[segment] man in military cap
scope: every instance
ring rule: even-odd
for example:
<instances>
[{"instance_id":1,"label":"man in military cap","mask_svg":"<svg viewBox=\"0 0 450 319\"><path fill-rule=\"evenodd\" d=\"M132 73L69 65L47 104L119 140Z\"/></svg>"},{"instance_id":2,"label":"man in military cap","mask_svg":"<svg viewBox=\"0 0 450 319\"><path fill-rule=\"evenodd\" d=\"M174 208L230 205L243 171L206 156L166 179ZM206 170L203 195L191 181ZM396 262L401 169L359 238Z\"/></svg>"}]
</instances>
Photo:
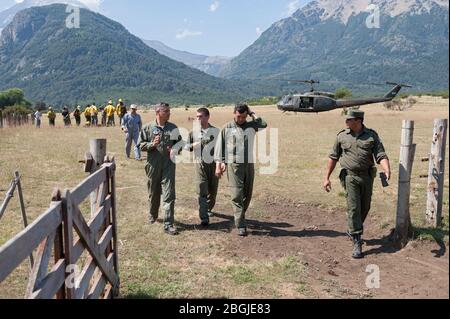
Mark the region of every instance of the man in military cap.
<instances>
[{"instance_id":1,"label":"man in military cap","mask_svg":"<svg viewBox=\"0 0 450 319\"><path fill-rule=\"evenodd\" d=\"M177 229L174 226L175 186L175 173L176 169L175 156L181 152L183 145L182 139L177 126L169 122L171 113L169 104L165 103L160 103L155 108L156 120L143 127L139 135L138 145L140 150L147 153L147 161L145 169L148 179L149 205L150 216L149 220L151 224L155 223L158 217L161 198L163 202L162 208L164 215L164 228L166 233L170 235L178 235Z\"/></svg>"},{"instance_id":2,"label":"man in military cap","mask_svg":"<svg viewBox=\"0 0 450 319\"><path fill-rule=\"evenodd\" d=\"M267 127L267 123L253 112L249 108L247 104L236 104L234 111L234 120L226 125L222 130L218 138L215 151L216 171L216 176L221 178L228 168L228 175L231 192L231 196L234 213L235 223L238 230L238 235L244 237L248 235L247 230L247 225L245 216L251 201L253 191L254 177L254 166L253 149L256 132ZM252 121L246 121L249 116Z\"/></svg>"},{"instance_id":3,"label":"man in military cap","mask_svg":"<svg viewBox=\"0 0 450 319\"><path fill-rule=\"evenodd\" d=\"M354 244L352 257L356 259L363 258L362 247L362 237L364 230L363 224L370 210L373 187L374 180L376 176L376 170L375 163L380 164L389 181L391 174L390 163L378 134L373 130L364 126L364 112L356 110L350 110L346 118L347 129L342 131L338 134L329 159L323 187L327 192L331 192L331 186L330 177L336 166L339 160L342 169L340 175L341 183L346 192L348 211L348 233L351 237Z\"/></svg>"},{"instance_id":4,"label":"man in military cap","mask_svg":"<svg viewBox=\"0 0 450 319\"><path fill-rule=\"evenodd\" d=\"M189 134L188 141L184 148L194 153L194 158L197 192L199 199L199 214L202 226L208 226L210 222L209 217L213 215L212 211L215 206L219 182L219 178L215 175L216 165L214 158L214 147L218 137L220 130L209 123L210 117L210 111L206 108L201 108L197 110L197 122L194 122L194 130Z\"/></svg>"}]
</instances>

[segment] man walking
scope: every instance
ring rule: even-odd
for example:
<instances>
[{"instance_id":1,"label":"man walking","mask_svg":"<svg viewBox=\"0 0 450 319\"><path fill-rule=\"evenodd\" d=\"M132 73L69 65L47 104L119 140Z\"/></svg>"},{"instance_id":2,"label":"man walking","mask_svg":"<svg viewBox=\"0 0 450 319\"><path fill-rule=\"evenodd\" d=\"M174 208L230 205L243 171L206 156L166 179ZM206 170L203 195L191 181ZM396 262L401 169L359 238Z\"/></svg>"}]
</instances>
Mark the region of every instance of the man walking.
<instances>
[{"instance_id":1,"label":"man walking","mask_svg":"<svg viewBox=\"0 0 450 319\"><path fill-rule=\"evenodd\" d=\"M125 149L127 158L131 158L130 157L131 148L133 141L135 145L134 150L135 156L135 160L141 160L141 154L138 145L139 134L142 127L142 123L141 116L137 112L137 106L133 104L131 107L131 113L125 115L122 120L122 129L126 136L126 144Z\"/></svg>"},{"instance_id":2,"label":"man walking","mask_svg":"<svg viewBox=\"0 0 450 319\"><path fill-rule=\"evenodd\" d=\"M353 241L353 252L352 257L356 259L363 258L362 247L362 237L364 230L363 224L370 210L373 187L374 180L376 176L376 170L375 163L380 164L389 181L391 174L390 163L378 134L373 130L366 128L364 124L364 112L354 110L350 110L346 118L347 129L342 131L338 134L329 159L323 187L327 192L331 192L331 186L330 177L336 166L338 161L340 162L342 169L339 177L342 185L346 192L348 211L348 233L351 237Z\"/></svg>"},{"instance_id":3,"label":"man walking","mask_svg":"<svg viewBox=\"0 0 450 319\"><path fill-rule=\"evenodd\" d=\"M184 148L194 153L195 178L197 189L197 193L199 197L199 214L202 226L208 226L210 222L209 217L212 217L212 211L215 206L219 182L218 178L215 174L216 165L214 159L214 146L221 131L209 123L210 117L210 111L206 108L199 108L196 116L197 120L194 129L189 135L187 144Z\"/></svg>"},{"instance_id":4,"label":"man walking","mask_svg":"<svg viewBox=\"0 0 450 319\"><path fill-rule=\"evenodd\" d=\"M177 229L174 226L175 188L175 172L176 170L175 157L181 150L183 146L182 138L180 134L177 126L169 122L171 113L169 104L165 103L160 103L155 109L156 120L143 127L139 136L138 144L141 151L147 152L147 162L145 169L148 179L149 205L150 216L149 220L152 225L157 221L160 205L162 199L162 210L164 214L164 228L166 233L170 235L178 235Z\"/></svg>"},{"instance_id":5,"label":"man walking","mask_svg":"<svg viewBox=\"0 0 450 319\"><path fill-rule=\"evenodd\" d=\"M256 116L255 112L252 112L246 104L236 104L234 111L234 120L226 125L222 130L219 136L215 151L216 169L216 176L221 178L226 171L228 166L228 176L230 185L232 205L234 212L235 223L238 230L238 235L244 237L248 235L247 230L246 214L252 198L254 179L254 167L253 148L256 132L266 128L267 124L263 119ZM252 121L247 121L247 117L251 117Z\"/></svg>"}]
</instances>

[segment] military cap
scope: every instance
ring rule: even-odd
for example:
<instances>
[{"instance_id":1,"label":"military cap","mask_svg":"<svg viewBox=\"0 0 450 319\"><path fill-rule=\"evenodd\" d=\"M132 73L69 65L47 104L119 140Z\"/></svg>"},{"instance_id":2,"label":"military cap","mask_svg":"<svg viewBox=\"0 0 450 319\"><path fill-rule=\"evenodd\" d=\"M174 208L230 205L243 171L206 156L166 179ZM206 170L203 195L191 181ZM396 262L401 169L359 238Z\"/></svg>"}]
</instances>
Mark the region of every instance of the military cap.
<instances>
[{"instance_id":1,"label":"military cap","mask_svg":"<svg viewBox=\"0 0 450 319\"><path fill-rule=\"evenodd\" d=\"M364 115L366 114L362 111L356 110L349 110L347 114L346 119L352 119L359 118L364 120Z\"/></svg>"}]
</instances>

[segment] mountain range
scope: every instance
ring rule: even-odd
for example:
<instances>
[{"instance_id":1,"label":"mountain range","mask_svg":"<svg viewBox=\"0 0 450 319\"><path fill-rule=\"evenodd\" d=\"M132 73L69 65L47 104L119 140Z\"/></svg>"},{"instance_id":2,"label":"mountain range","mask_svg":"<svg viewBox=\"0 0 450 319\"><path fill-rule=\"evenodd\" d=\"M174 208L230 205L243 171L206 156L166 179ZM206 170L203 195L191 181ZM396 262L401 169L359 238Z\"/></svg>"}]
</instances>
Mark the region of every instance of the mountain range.
<instances>
[{"instance_id":1,"label":"mountain range","mask_svg":"<svg viewBox=\"0 0 450 319\"><path fill-rule=\"evenodd\" d=\"M187 65L200 70L210 75L217 76L221 73L223 68L232 60L228 57L216 56L209 56L191 53L189 52L177 50L170 47L159 41L151 40L143 40L147 45L156 50L161 54L166 56L172 59L183 63Z\"/></svg>"},{"instance_id":2,"label":"mountain range","mask_svg":"<svg viewBox=\"0 0 450 319\"><path fill-rule=\"evenodd\" d=\"M0 90L12 87L18 87L24 89L26 96L35 101L42 100L53 104L91 102L95 100L104 101L114 97L125 97L139 103L154 103L163 100L180 103L218 103L236 101L248 96L257 96L257 89L253 90L252 85L236 81L230 81L214 77L162 55L149 47L140 39L131 34L121 25L99 14L81 8L82 22L81 28L67 28L65 23L67 15L63 3L48 6L34 7L20 11L2 32L0 39Z\"/></svg>"},{"instance_id":3,"label":"mountain range","mask_svg":"<svg viewBox=\"0 0 450 319\"><path fill-rule=\"evenodd\" d=\"M410 83L417 90L434 90L448 88L449 74L449 20L448 1L432 0L315 0L295 12L292 16L275 23L261 35L259 39L228 64L220 74L226 78L269 79L273 78L292 79L317 79L327 83L328 89L344 85L353 88L371 90L365 83L379 82L387 80ZM376 16L379 11L379 25ZM369 10L369 5L376 9Z\"/></svg>"},{"instance_id":4,"label":"mountain range","mask_svg":"<svg viewBox=\"0 0 450 319\"><path fill-rule=\"evenodd\" d=\"M321 81L321 89L331 90L345 86L361 93L378 92L385 89L373 86L374 82L394 81L412 84L415 91L448 90L449 48L448 0L313 0L289 17L276 22L236 58L210 57L172 49L161 42L142 40L131 34L122 25L99 14L85 9L83 4L76 0L58 0L81 7L83 17L81 28L68 29L65 25L67 15L64 4L45 5L55 0L25 0L0 13L0 28L4 27L0 37L0 90L12 87L21 87L31 100L44 100L51 103L77 103L99 99L103 101L116 96L126 96L137 102L149 103L163 100L180 103L218 103L235 101L259 96L280 95L292 85L279 80L298 79L313 79Z\"/></svg>"},{"instance_id":5,"label":"mountain range","mask_svg":"<svg viewBox=\"0 0 450 319\"><path fill-rule=\"evenodd\" d=\"M82 2L75 0L24 0L20 2L15 1L15 4L0 12L0 31L8 25L12 20L16 14L22 10L32 7L39 6L43 6L52 4L57 3L61 3L68 4L82 8L87 8Z\"/></svg>"}]
</instances>

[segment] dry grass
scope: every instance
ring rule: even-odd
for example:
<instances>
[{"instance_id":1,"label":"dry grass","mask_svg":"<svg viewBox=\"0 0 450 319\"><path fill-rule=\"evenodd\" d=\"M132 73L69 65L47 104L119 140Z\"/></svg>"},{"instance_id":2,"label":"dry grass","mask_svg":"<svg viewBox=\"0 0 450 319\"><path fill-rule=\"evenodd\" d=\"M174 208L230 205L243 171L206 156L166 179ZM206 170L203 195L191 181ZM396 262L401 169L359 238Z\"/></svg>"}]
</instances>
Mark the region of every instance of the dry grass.
<instances>
[{"instance_id":1,"label":"dry grass","mask_svg":"<svg viewBox=\"0 0 450 319\"><path fill-rule=\"evenodd\" d=\"M108 153L115 155L118 166L117 174L120 252L121 291L124 297L152 297L156 298L185 297L205 297L300 298L317 296L303 280L309 271L298 256L287 256L263 261L247 257L244 253L238 250L230 252L229 230L227 225L220 231L203 231L192 228L176 237L165 236L161 225L147 225L147 193L143 162L126 160L123 149L123 135L118 128L64 129L59 118L61 128L52 129L45 126L39 130L29 127L0 129L0 197L4 196L14 171L18 170L22 175L27 212L32 221L48 207L53 188L74 188L85 176L80 160L88 149L88 139L93 138L108 138ZM327 157L337 133L343 128L344 122L339 110L318 115L282 114L273 107L256 107L257 112L266 119L271 128L279 128L280 148L280 163L278 173L270 176L257 176L250 217L256 219L270 216L272 212L263 205L265 198L278 196L291 200L319 205L326 210L344 209L344 204L336 173L333 178L334 191L326 196L321 187ZM391 158L394 172L391 188L382 189L380 183L376 183L372 213L379 221L380 230L394 226L396 198L396 186L401 124L403 119L415 120L417 152L412 180L411 211L415 226L423 228L426 199L426 179L420 179L418 175L427 173L427 164L418 161L429 154L434 118L448 118L448 100L423 97L412 109L403 112L387 111L381 105L362 107L367 114L366 125L378 131ZM189 225L198 224L195 189L192 182L193 166L181 163L177 168L177 196L176 219L182 224ZM21 223L17 200L13 198L11 205L0 223L0 245L20 231ZM25 285L27 264L25 263L9 279L0 285L0 297L22 297ZM173 110L172 121L181 127L191 128L188 118L195 116L195 110ZM218 127L231 119L231 108L212 109L212 122ZM221 185L218 201L222 211L231 214L226 178ZM448 183L445 187L444 212L448 212ZM152 111L143 114L145 122L152 120ZM448 233L448 213L446 215L444 232ZM447 159L446 182L449 169Z\"/></svg>"}]
</instances>

